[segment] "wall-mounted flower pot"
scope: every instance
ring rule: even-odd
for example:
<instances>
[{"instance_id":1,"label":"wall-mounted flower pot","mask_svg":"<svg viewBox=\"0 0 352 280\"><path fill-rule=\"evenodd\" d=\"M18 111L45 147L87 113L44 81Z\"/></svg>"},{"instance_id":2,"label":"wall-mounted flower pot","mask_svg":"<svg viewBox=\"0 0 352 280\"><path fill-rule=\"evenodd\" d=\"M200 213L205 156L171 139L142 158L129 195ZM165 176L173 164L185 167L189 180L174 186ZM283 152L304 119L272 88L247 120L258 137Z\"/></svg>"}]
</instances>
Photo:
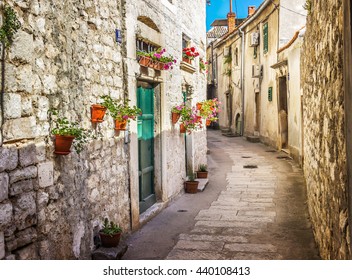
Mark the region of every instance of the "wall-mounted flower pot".
<instances>
[{"instance_id":1,"label":"wall-mounted flower pot","mask_svg":"<svg viewBox=\"0 0 352 280\"><path fill-rule=\"evenodd\" d=\"M156 70L164 70L164 63L156 61L155 60L152 64L152 68L154 68Z\"/></svg>"},{"instance_id":2,"label":"wall-mounted flower pot","mask_svg":"<svg viewBox=\"0 0 352 280\"><path fill-rule=\"evenodd\" d=\"M123 121L117 120L115 120L115 130L126 130L127 120L121 120Z\"/></svg>"},{"instance_id":3,"label":"wall-mounted flower pot","mask_svg":"<svg viewBox=\"0 0 352 280\"><path fill-rule=\"evenodd\" d=\"M66 155L70 153L70 149L73 141L75 137L74 136L62 135L55 135L55 149L54 153L60 155Z\"/></svg>"},{"instance_id":4,"label":"wall-mounted flower pot","mask_svg":"<svg viewBox=\"0 0 352 280\"><path fill-rule=\"evenodd\" d=\"M184 125L185 124L180 124L180 133L186 133L186 129Z\"/></svg>"},{"instance_id":5,"label":"wall-mounted flower pot","mask_svg":"<svg viewBox=\"0 0 352 280\"><path fill-rule=\"evenodd\" d=\"M111 247L117 247L120 241L121 233L121 232L110 235L106 234L102 232L99 232L100 237L102 245L102 247L110 248Z\"/></svg>"},{"instance_id":6,"label":"wall-mounted flower pot","mask_svg":"<svg viewBox=\"0 0 352 280\"><path fill-rule=\"evenodd\" d=\"M172 112L172 123L175 124L176 124L180 117L180 113L178 113Z\"/></svg>"},{"instance_id":7,"label":"wall-mounted flower pot","mask_svg":"<svg viewBox=\"0 0 352 280\"><path fill-rule=\"evenodd\" d=\"M153 60L149 57L141 56L139 60L139 63L141 66L148 67L152 61Z\"/></svg>"},{"instance_id":8,"label":"wall-mounted flower pot","mask_svg":"<svg viewBox=\"0 0 352 280\"><path fill-rule=\"evenodd\" d=\"M196 172L197 174L197 178L201 178L204 179L208 177L208 171L198 171Z\"/></svg>"},{"instance_id":9,"label":"wall-mounted flower pot","mask_svg":"<svg viewBox=\"0 0 352 280\"><path fill-rule=\"evenodd\" d=\"M196 193L198 192L198 188L199 182L197 181L186 181L185 184L185 192L188 193Z\"/></svg>"},{"instance_id":10,"label":"wall-mounted flower pot","mask_svg":"<svg viewBox=\"0 0 352 280\"><path fill-rule=\"evenodd\" d=\"M200 102L196 103L197 110L201 110L202 108L202 103L198 103Z\"/></svg>"},{"instance_id":11,"label":"wall-mounted flower pot","mask_svg":"<svg viewBox=\"0 0 352 280\"><path fill-rule=\"evenodd\" d=\"M103 121L107 108L103 106L97 104L93 104L92 106L91 104L91 121L94 123L98 123Z\"/></svg>"},{"instance_id":12,"label":"wall-mounted flower pot","mask_svg":"<svg viewBox=\"0 0 352 280\"><path fill-rule=\"evenodd\" d=\"M211 124L211 120L206 120L206 126L210 126Z\"/></svg>"}]
</instances>

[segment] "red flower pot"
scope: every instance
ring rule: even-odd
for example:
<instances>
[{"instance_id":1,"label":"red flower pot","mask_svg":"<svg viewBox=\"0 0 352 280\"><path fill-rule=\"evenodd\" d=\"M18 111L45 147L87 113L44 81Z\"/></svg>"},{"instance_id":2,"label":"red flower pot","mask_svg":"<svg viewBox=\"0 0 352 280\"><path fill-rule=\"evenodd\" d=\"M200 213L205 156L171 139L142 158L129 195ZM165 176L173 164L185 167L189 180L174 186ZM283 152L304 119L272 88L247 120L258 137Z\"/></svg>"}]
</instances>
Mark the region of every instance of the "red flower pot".
<instances>
[{"instance_id":1,"label":"red flower pot","mask_svg":"<svg viewBox=\"0 0 352 280\"><path fill-rule=\"evenodd\" d=\"M175 124L176 124L180 117L180 113L178 113L172 112L172 123Z\"/></svg>"},{"instance_id":2,"label":"red flower pot","mask_svg":"<svg viewBox=\"0 0 352 280\"><path fill-rule=\"evenodd\" d=\"M190 58L186 57L182 57L182 61L188 63L188 64L192 64L192 60Z\"/></svg>"},{"instance_id":3,"label":"red flower pot","mask_svg":"<svg viewBox=\"0 0 352 280\"><path fill-rule=\"evenodd\" d=\"M70 153L70 149L73 141L75 137L74 136L66 135L55 135L55 149L54 153L60 155L66 155Z\"/></svg>"},{"instance_id":4,"label":"red flower pot","mask_svg":"<svg viewBox=\"0 0 352 280\"><path fill-rule=\"evenodd\" d=\"M107 108L103 106L97 104L93 104L92 106L91 104L91 121L94 123L102 122L104 118Z\"/></svg>"},{"instance_id":5,"label":"red flower pot","mask_svg":"<svg viewBox=\"0 0 352 280\"><path fill-rule=\"evenodd\" d=\"M121 120L123 121L117 120L115 120L115 130L126 130L127 120Z\"/></svg>"},{"instance_id":6,"label":"red flower pot","mask_svg":"<svg viewBox=\"0 0 352 280\"><path fill-rule=\"evenodd\" d=\"M211 124L211 120L206 120L206 126L210 126Z\"/></svg>"},{"instance_id":7,"label":"red flower pot","mask_svg":"<svg viewBox=\"0 0 352 280\"><path fill-rule=\"evenodd\" d=\"M202 103L197 102L199 103L196 104L197 110L201 110L202 108Z\"/></svg>"},{"instance_id":8,"label":"red flower pot","mask_svg":"<svg viewBox=\"0 0 352 280\"><path fill-rule=\"evenodd\" d=\"M153 61L152 68L153 68L157 70L163 70L164 68L164 63L156 61L154 63Z\"/></svg>"},{"instance_id":9,"label":"red flower pot","mask_svg":"<svg viewBox=\"0 0 352 280\"><path fill-rule=\"evenodd\" d=\"M186 129L184 125L185 124L180 124L180 133L186 133Z\"/></svg>"},{"instance_id":10,"label":"red flower pot","mask_svg":"<svg viewBox=\"0 0 352 280\"><path fill-rule=\"evenodd\" d=\"M190 193L196 193L198 192L198 188L199 182L197 181L186 181L185 184L185 192Z\"/></svg>"}]
</instances>

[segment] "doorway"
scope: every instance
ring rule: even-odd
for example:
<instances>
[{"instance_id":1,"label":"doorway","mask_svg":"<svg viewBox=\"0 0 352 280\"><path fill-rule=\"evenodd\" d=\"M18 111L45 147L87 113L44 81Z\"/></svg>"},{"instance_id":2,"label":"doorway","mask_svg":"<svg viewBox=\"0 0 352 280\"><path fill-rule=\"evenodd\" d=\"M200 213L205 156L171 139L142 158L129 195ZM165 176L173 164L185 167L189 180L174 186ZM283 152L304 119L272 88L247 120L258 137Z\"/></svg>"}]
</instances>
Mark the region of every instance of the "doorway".
<instances>
[{"instance_id":1,"label":"doorway","mask_svg":"<svg viewBox=\"0 0 352 280\"><path fill-rule=\"evenodd\" d=\"M139 212L142 213L152 206L156 201L154 181L154 175L155 171L154 164L154 90L152 86L139 86L137 90L137 105L142 111L142 115L138 117L137 123L138 125L138 166L139 188Z\"/></svg>"},{"instance_id":2,"label":"doorway","mask_svg":"<svg viewBox=\"0 0 352 280\"><path fill-rule=\"evenodd\" d=\"M288 134L288 108L287 103L288 105L287 94L287 80L286 76L282 76L284 77L279 77L279 98L278 102L279 122L280 139L281 143L281 149L287 149L288 147L288 139L289 135Z\"/></svg>"}]
</instances>

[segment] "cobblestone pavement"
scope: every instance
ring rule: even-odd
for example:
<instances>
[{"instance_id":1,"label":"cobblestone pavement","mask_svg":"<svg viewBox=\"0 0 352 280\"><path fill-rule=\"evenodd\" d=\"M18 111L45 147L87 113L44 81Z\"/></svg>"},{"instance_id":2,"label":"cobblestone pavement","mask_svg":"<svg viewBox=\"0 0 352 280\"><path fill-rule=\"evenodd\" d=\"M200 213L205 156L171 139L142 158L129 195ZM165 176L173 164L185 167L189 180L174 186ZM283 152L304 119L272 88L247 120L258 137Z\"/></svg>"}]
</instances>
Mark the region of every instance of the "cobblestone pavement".
<instances>
[{"instance_id":1,"label":"cobblestone pavement","mask_svg":"<svg viewBox=\"0 0 352 280\"><path fill-rule=\"evenodd\" d=\"M238 260L247 259L261 260L280 259L319 259L313 236L306 205L306 195L304 181L301 170L297 164L285 154L259 143L250 143L242 138L227 138L221 135L219 131L208 131L208 146L210 153L208 159L210 175L210 183L203 193L199 193L195 195L186 194L180 198L189 197L196 204L204 193L213 191L212 197L204 196L207 204L193 210L194 215L184 220L190 224L187 228L177 227L176 231L170 241L174 246L169 246L159 258L174 259L234 259ZM153 247L154 252L158 257L158 244L149 243L146 239L147 244ZM171 227L174 220L166 215L162 220L167 220ZM143 256L130 254L130 258L144 258ZM143 234L138 237L143 239ZM165 256L167 249L169 253Z\"/></svg>"}]
</instances>

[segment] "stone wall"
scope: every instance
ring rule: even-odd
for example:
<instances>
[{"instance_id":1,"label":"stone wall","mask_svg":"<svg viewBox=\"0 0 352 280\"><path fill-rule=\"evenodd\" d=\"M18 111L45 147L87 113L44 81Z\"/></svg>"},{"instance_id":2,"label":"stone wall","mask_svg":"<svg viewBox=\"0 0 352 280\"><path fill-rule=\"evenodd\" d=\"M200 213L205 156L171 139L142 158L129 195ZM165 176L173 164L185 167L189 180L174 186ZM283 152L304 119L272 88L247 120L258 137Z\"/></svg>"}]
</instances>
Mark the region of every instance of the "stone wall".
<instances>
[{"instance_id":1,"label":"stone wall","mask_svg":"<svg viewBox=\"0 0 352 280\"><path fill-rule=\"evenodd\" d=\"M308 193L308 203L316 240L319 246L322 258L327 259L347 259L351 257L349 246L350 241L348 219L348 208L346 178L346 159L344 121L343 62L343 14L342 1L329 0L321 1L313 0L311 12L307 19L307 27L301 64L304 107L304 171L307 183Z\"/></svg>"},{"instance_id":2,"label":"stone wall","mask_svg":"<svg viewBox=\"0 0 352 280\"><path fill-rule=\"evenodd\" d=\"M22 24L13 45L9 50L6 61L5 123L3 129L4 144L0 149L0 256L9 259L58 259L89 258L93 244L93 236L98 231L102 218L107 217L118 222L126 232L130 228L128 179L126 175L128 158L127 149L122 136L114 136L111 118L94 128L90 121L90 105L97 102L100 95L107 94L116 97L124 97L122 49L115 41L115 28L122 29L122 10L121 1L55 1L29 0L27 1L7 1L15 10ZM95 134L101 133L101 137L89 144L81 154L72 153L66 156L53 156L53 140L49 133L52 126L48 112L49 108L57 109L70 120L79 122L84 128L93 130Z\"/></svg>"},{"instance_id":3,"label":"stone wall","mask_svg":"<svg viewBox=\"0 0 352 280\"><path fill-rule=\"evenodd\" d=\"M205 0L193 1L189 10L188 1L178 1L172 4L165 0L160 1L92 0L79 1L69 0L63 3L52 0L8 0L8 4L14 8L22 25L6 58L5 123L3 129L3 144L0 148L0 259L89 259L94 246L94 237L101 227L102 219L108 217L122 227L125 234L139 226L138 187L138 147L136 122L131 122L128 134L115 134L111 117L106 116L103 123L93 125L90 120L90 105L101 101L99 97L106 94L116 98L129 98L132 104L136 104L136 85L142 74L136 59L136 35L141 22L137 20L137 16L147 16L155 20L160 29L160 41L174 57L181 58L182 31L191 37L197 47L204 51L205 37ZM148 77L158 85L156 103L160 111L156 112L156 145L160 148L155 156L156 168L156 190L159 200L165 204L183 191L183 181L185 177L185 140L176 126L171 125L171 107L183 101L182 87L186 82L193 87L192 104L205 98L205 77L195 63L194 75L185 74L178 66L172 71L161 71L160 77ZM53 138L50 134L53 125L50 119L49 109L58 109L61 115L78 122L85 128L93 131L98 138L89 142L80 154L73 152L66 156L54 156ZM204 130L191 137L193 149L190 153L196 165L206 160L206 135ZM122 44L115 43L115 28L122 31ZM197 16L192 15L194 10L200 11Z\"/></svg>"}]
</instances>

